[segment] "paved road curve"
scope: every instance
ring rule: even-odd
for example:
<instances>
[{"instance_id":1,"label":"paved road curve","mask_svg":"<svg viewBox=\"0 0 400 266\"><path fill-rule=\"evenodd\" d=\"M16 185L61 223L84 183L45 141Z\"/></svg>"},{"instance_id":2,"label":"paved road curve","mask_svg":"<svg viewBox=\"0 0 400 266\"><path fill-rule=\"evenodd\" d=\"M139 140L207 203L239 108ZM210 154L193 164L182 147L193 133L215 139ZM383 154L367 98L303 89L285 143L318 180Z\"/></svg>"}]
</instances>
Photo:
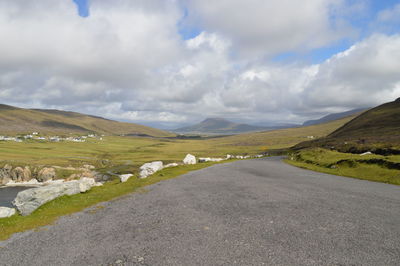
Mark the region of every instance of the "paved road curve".
<instances>
[{"instance_id":1,"label":"paved road curve","mask_svg":"<svg viewBox=\"0 0 400 266\"><path fill-rule=\"evenodd\" d=\"M104 208L82 212L60 219L56 224L43 230L16 235L8 241L0 242L0 265L7 265L300 265L400 265L400 187L396 186L333 176L298 169L283 163L277 158L236 162L220 165L190 173L182 177L150 186L147 193L135 193L118 200L103 204Z\"/></svg>"}]
</instances>

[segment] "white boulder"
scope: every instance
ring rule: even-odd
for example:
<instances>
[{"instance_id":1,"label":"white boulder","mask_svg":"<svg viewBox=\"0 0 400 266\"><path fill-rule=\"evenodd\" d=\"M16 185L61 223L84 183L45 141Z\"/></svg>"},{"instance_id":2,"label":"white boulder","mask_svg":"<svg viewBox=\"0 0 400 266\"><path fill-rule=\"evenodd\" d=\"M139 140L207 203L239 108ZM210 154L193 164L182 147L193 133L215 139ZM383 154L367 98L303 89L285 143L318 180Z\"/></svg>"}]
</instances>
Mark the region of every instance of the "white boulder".
<instances>
[{"instance_id":1,"label":"white boulder","mask_svg":"<svg viewBox=\"0 0 400 266\"><path fill-rule=\"evenodd\" d=\"M13 208L4 207L0 207L0 218L5 218L13 216L16 212L17 211Z\"/></svg>"},{"instance_id":2,"label":"white boulder","mask_svg":"<svg viewBox=\"0 0 400 266\"><path fill-rule=\"evenodd\" d=\"M196 157L190 154L187 154L185 158L183 159L183 163L186 164L196 164Z\"/></svg>"},{"instance_id":3,"label":"white boulder","mask_svg":"<svg viewBox=\"0 0 400 266\"><path fill-rule=\"evenodd\" d=\"M96 182L93 178L83 177L78 181L81 194L82 193L88 191L93 187L96 186Z\"/></svg>"},{"instance_id":4,"label":"white boulder","mask_svg":"<svg viewBox=\"0 0 400 266\"><path fill-rule=\"evenodd\" d=\"M129 178L133 176L133 174L122 174L124 175L119 175L120 180L122 183L127 182Z\"/></svg>"},{"instance_id":5,"label":"white boulder","mask_svg":"<svg viewBox=\"0 0 400 266\"><path fill-rule=\"evenodd\" d=\"M60 183L53 184L46 186L35 188L25 190L18 193L17 196L13 202L13 204L23 216L28 215L44 204L61 196L78 194L90 190L92 186L96 186L96 182L91 178L83 178L80 180L76 180Z\"/></svg>"},{"instance_id":6,"label":"white boulder","mask_svg":"<svg viewBox=\"0 0 400 266\"><path fill-rule=\"evenodd\" d=\"M178 165L177 163L171 163L166 165L165 164L164 168L175 167L179 166Z\"/></svg>"},{"instance_id":7,"label":"white boulder","mask_svg":"<svg viewBox=\"0 0 400 266\"><path fill-rule=\"evenodd\" d=\"M156 162L147 163L141 166L140 168L140 172L139 177L141 178L145 178L153 174L158 171L163 169L163 162L159 161L154 161Z\"/></svg>"},{"instance_id":8,"label":"white boulder","mask_svg":"<svg viewBox=\"0 0 400 266\"><path fill-rule=\"evenodd\" d=\"M361 156L370 155L374 154L372 152L368 151L369 152L365 152L361 154L359 155Z\"/></svg>"},{"instance_id":9,"label":"white boulder","mask_svg":"<svg viewBox=\"0 0 400 266\"><path fill-rule=\"evenodd\" d=\"M199 158L199 162L201 163L202 162L219 162L225 160L222 158L212 158L206 157L208 158Z\"/></svg>"}]
</instances>

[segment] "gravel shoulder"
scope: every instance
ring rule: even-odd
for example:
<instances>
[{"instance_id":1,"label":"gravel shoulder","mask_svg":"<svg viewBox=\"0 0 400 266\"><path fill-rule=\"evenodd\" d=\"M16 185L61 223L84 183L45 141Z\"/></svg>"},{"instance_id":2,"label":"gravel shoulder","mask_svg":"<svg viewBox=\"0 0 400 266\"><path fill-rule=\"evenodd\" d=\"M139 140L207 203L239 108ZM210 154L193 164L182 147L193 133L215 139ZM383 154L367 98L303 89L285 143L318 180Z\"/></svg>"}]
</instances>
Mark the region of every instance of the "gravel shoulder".
<instances>
[{"instance_id":1,"label":"gravel shoulder","mask_svg":"<svg viewBox=\"0 0 400 266\"><path fill-rule=\"evenodd\" d=\"M279 157L265 159L249 160L217 165L149 186L139 193L134 193L113 201L101 204L82 212L60 218L56 224L39 229L15 235L7 241L0 242L0 265L297 265L400 265L400 186L390 185L329 175L300 169L283 163Z\"/></svg>"}]
</instances>

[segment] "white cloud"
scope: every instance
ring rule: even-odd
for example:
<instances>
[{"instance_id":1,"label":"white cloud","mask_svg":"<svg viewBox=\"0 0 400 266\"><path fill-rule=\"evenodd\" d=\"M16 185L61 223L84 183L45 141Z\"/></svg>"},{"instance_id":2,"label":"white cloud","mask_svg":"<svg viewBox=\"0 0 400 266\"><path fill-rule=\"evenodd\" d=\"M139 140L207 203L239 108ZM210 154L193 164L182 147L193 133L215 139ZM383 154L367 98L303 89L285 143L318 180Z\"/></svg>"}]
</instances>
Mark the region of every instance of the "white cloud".
<instances>
[{"instance_id":1,"label":"white cloud","mask_svg":"<svg viewBox=\"0 0 400 266\"><path fill-rule=\"evenodd\" d=\"M299 62L287 63L274 63L265 59L264 55L271 55L289 50L310 49L321 46L348 34L349 26L330 16L342 12L344 1L312 0L306 2L294 1L223 0L213 3L194 0L189 1L189 18L202 23L203 31L195 38L184 41L178 32L178 25L184 13L180 6L182 2L171 0L118 0L114 1L92 0L90 17L80 18L72 1L17 1L0 0L0 102L28 107L59 108L106 116L110 118L144 122L153 121L173 123L194 122L209 116L221 116L254 123L258 122L279 121L300 122L310 116L324 111L343 110L361 106L371 106L396 98L400 92L400 35L374 35L355 44L349 49L318 65Z\"/></svg>"},{"instance_id":2,"label":"white cloud","mask_svg":"<svg viewBox=\"0 0 400 266\"><path fill-rule=\"evenodd\" d=\"M349 9L348 2L329 0L311 0L303 1L281 0L249 0L245 1L237 0L220 0L212 3L201 0L190 0L188 5L191 12L187 23L199 24L209 31L216 32L233 40L237 52L247 55L273 55L284 52L306 50L323 46L342 38L353 34L353 29L342 18L341 14L348 12L342 7L346 2Z\"/></svg>"}]
</instances>

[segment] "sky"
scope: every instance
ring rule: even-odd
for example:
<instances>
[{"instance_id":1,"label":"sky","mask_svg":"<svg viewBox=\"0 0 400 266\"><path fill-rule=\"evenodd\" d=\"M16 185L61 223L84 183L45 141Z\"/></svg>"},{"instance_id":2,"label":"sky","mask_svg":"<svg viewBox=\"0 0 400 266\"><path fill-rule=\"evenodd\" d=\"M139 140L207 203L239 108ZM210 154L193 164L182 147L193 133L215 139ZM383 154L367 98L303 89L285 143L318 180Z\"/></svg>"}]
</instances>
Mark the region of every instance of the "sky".
<instances>
[{"instance_id":1,"label":"sky","mask_svg":"<svg viewBox=\"0 0 400 266\"><path fill-rule=\"evenodd\" d=\"M388 0L217 0L213 1L195 0L44 0L38 1L0 0L0 103L27 108L48 108L74 111L163 128L174 128L198 122L208 117L223 117L234 121L260 125L299 123L331 113L375 106L400 97L400 1Z\"/></svg>"}]
</instances>

